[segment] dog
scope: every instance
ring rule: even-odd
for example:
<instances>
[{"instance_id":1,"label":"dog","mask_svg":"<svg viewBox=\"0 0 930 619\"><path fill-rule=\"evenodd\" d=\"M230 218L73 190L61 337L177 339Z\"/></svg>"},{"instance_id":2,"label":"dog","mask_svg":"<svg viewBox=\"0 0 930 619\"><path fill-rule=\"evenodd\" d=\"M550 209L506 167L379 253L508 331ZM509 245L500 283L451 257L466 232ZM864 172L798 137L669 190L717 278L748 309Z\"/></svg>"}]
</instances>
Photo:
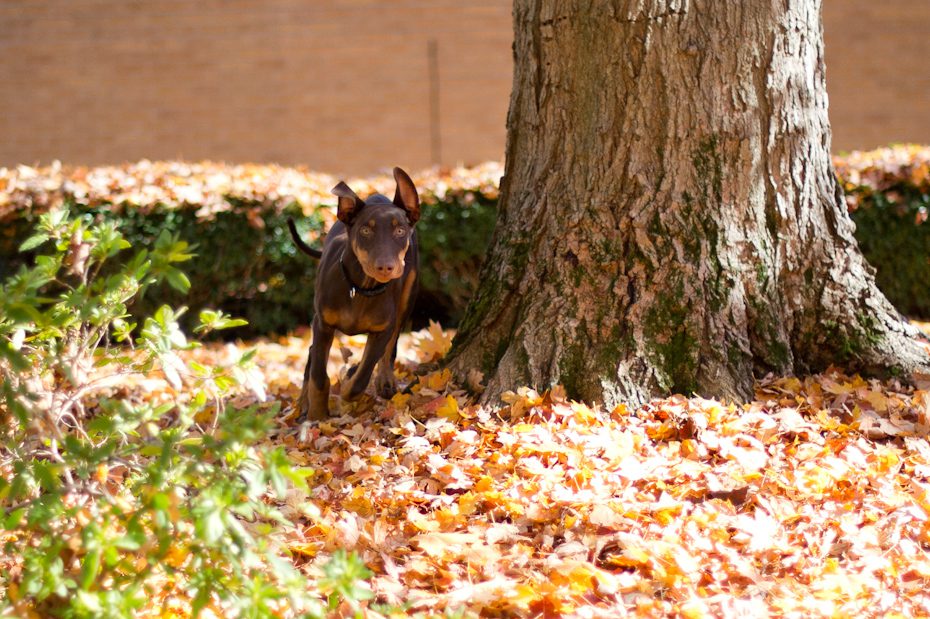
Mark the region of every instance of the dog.
<instances>
[{"instance_id":1,"label":"dog","mask_svg":"<svg viewBox=\"0 0 930 619\"><path fill-rule=\"evenodd\" d=\"M397 391L393 370L399 333L409 319L418 289L418 250L415 226L420 217L419 197L413 182L405 171L396 166L393 171L396 187L393 201L376 192L363 201L342 181L331 192L338 197L337 221L326 236L322 251L311 248L301 239L292 220L287 221L293 241L301 251L320 260L316 279L311 344L298 403L299 419L322 420L329 415L328 397L330 385L326 366L335 331L351 335L366 333L368 337L361 361L350 369L342 386L342 398L349 400L357 399L367 388L377 363L376 390L379 396L389 398Z\"/></svg>"}]
</instances>

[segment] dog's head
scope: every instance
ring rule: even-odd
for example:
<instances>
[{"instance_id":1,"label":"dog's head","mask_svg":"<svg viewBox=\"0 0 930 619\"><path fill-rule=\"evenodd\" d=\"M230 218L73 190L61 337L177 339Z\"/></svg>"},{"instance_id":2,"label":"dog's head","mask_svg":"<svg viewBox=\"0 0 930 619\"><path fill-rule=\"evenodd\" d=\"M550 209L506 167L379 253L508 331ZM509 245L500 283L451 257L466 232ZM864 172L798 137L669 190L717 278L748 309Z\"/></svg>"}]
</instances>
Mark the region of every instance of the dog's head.
<instances>
[{"instance_id":1,"label":"dog's head","mask_svg":"<svg viewBox=\"0 0 930 619\"><path fill-rule=\"evenodd\" d=\"M418 221L420 213L418 194L410 177L400 167L394 167L396 189L393 201L380 194L373 194L363 201L342 181L332 191L338 198L337 218L347 226L349 246L360 262L366 275L382 283L398 278L404 273L405 256L410 244L414 225Z\"/></svg>"}]
</instances>

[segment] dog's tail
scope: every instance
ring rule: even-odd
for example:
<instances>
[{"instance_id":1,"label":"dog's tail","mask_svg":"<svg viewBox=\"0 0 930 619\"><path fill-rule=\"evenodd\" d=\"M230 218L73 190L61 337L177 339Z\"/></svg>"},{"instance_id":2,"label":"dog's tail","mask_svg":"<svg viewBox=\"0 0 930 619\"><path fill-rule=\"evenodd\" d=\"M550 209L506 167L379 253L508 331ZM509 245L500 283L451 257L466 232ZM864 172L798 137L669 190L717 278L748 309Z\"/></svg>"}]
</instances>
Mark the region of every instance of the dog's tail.
<instances>
[{"instance_id":1,"label":"dog's tail","mask_svg":"<svg viewBox=\"0 0 930 619\"><path fill-rule=\"evenodd\" d=\"M314 258L320 259L322 255L322 251L312 248L301 239L292 218L288 218L288 227L293 240L296 245L301 251Z\"/></svg>"}]
</instances>

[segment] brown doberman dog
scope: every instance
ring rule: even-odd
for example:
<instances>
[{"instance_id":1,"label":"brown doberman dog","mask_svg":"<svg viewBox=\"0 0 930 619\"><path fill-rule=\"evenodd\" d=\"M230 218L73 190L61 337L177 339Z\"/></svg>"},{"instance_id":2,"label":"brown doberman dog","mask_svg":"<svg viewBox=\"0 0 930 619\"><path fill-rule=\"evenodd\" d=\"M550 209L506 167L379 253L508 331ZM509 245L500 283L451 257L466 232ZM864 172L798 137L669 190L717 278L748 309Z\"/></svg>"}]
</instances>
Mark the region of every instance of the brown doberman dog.
<instances>
[{"instance_id":1,"label":"brown doberman dog","mask_svg":"<svg viewBox=\"0 0 930 619\"><path fill-rule=\"evenodd\" d=\"M359 397L368 386L375 364L379 363L375 388L380 396L389 397L397 390L393 370L399 332L409 318L417 291L418 277L418 252L415 226L420 216L418 193L410 177L401 168L393 168L396 189L393 201L377 192L363 201L342 181L332 191L338 198L337 221L326 236L322 251L310 248L299 236L292 220L287 222L295 244L307 254L320 259L316 280L311 345L298 404L300 418L323 419L328 416L329 380L326 367L335 330L351 335L365 333L369 335L361 361L350 369L342 388L342 397L349 400Z\"/></svg>"}]
</instances>

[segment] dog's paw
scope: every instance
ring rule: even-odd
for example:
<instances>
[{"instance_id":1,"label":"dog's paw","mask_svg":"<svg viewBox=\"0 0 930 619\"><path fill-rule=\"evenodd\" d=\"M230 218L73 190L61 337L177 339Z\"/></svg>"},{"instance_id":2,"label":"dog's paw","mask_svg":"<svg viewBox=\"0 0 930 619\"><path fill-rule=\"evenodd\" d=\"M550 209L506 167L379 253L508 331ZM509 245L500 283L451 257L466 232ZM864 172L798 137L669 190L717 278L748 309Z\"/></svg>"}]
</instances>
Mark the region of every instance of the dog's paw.
<instances>
[{"instance_id":1,"label":"dog's paw","mask_svg":"<svg viewBox=\"0 0 930 619\"><path fill-rule=\"evenodd\" d=\"M365 391L367 385L355 380L348 379L342 383L341 390L341 396L344 401L353 401L359 398Z\"/></svg>"},{"instance_id":2,"label":"dog's paw","mask_svg":"<svg viewBox=\"0 0 930 619\"><path fill-rule=\"evenodd\" d=\"M302 391L296 405L297 413L296 422L301 423L308 419L309 409L309 399L306 395L306 391Z\"/></svg>"},{"instance_id":3,"label":"dog's paw","mask_svg":"<svg viewBox=\"0 0 930 619\"><path fill-rule=\"evenodd\" d=\"M376 377L375 384L375 390L379 397L386 399L390 399L397 391L397 387L396 380L393 373L387 376L380 372Z\"/></svg>"},{"instance_id":4,"label":"dog's paw","mask_svg":"<svg viewBox=\"0 0 930 619\"><path fill-rule=\"evenodd\" d=\"M342 399L340 410L340 414L357 417L369 412L374 408L377 402L376 397L366 392L364 392L351 400Z\"/></svg>"},{"instance_id":5,"label":"dog's paw","mask_svg":"<svg viewBox=\"0 0 930 619\"><path fill-rule=\"evenodd\" d=\"M313 384L305 383L298 400L297 405L298 416L296 421L300 423L308 420L315 421L323 420L329 417L328 402L328 395L327 391L319 391L313 388Z\"/></svg>"}]
</instances>

